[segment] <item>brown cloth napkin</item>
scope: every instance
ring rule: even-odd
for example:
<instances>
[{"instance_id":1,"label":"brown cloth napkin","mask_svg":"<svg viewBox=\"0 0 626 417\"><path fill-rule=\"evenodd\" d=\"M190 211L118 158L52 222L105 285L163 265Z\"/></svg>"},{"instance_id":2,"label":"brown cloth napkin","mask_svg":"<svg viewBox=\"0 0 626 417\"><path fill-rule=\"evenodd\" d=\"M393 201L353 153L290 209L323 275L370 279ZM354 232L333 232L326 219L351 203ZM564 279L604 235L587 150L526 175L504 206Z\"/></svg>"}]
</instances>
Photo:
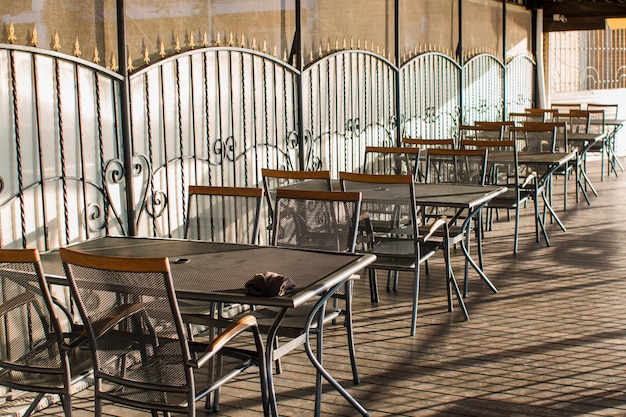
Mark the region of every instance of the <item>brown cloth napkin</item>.
<instances>
[{"instance_id":1,"label":"brown cloth napkin","mask_svg":"<svg viewBox=\"0 0 626 417\"><path fill-rule=\"evenodd\" d=\"M282 296L295 291L295 283L289 278L274 272L269 271L262 274L261 273L257 274L245 284L246 294L250 295L267 297Z\"/></svg>"}]
</instances>

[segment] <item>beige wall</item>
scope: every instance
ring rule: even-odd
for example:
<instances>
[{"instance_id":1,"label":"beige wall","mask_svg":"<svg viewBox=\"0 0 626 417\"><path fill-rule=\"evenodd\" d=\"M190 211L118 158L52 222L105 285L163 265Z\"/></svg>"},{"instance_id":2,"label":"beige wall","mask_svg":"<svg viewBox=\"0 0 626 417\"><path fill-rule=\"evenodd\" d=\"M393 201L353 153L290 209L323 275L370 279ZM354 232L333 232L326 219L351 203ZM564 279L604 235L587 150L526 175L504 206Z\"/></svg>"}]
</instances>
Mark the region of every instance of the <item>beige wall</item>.
<instances>
[{"instance_id":1,"label":"beige wall","mask_svg":"<svg viewBox=\"0 0 626 417\"><path fill-rule=\"evenodd\" d=\"M228 43L231 35L235 46L243 44L249 48L255 39L257 49L261 50L265 44L268 52L277 54L281 58L291 50L295 31L295 0L126 0L128 47L135 67L141 66L146 49L151 60L159 59L161 44L167 56L174 53L177 40L181 50L187 49L192 36L196 46L201 46L205 32L211 45L219 38L223 44ZM10 22L14 23L18 45L30 45L33 26L37 28L40 48L51 48L53 36L57 31L62 52L72 54L74 49L74 40L78 37L83 58L93 60L93 50L96 45L103 65L110 66L112 54L117 54L115 0L78 1L74 0L33 0L1 3L0 8L5 43ZM380 53L394 61L394 0L302 0L304 60L306 64L312 52L315 59L322 52L344 46L365 49ZM458 43L458 0L400 0L401 54L408 55L414 51L431 50L443 51L453 55ZM463 0L464 46L466 53L473 50L488 51L502 58L502 3L498 0ZM509 17L507 21L507 49L527 48L530 29L530 12L520 6L508 5Z\"/></svg>"}]
</instances>

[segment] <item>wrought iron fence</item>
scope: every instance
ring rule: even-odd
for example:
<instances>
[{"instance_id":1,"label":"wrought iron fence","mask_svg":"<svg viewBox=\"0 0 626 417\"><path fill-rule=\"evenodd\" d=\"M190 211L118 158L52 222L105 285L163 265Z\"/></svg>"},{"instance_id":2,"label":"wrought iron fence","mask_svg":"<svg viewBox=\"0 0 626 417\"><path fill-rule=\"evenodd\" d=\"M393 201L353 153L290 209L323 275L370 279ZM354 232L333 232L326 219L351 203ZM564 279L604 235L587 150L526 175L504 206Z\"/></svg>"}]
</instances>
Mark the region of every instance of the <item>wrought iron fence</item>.
<instances>
[{"instance_id":1,"label":"wrought iron fence","mask_svg":"<svg viewBox=\"0 0 626 417\"><path fill-rule=\"evenodd\" d=\"M457 137L457 125L479 119L498 120L505 114L505 105L513 112L532 103L532 59L524 55L504 64L486 53L460 65L445 54L427 51L410 58L399 68L377 53L359 50L335 50L310 62L302 72L268 53L243 47L217 46L194 49L151 63L129 76L132 138L133 173L124 172L123 149L120 131L120 87L123 80L118 74L77 58L35 48L5 46L0 52L0 114L6 140L2 142L4 154L16 156L0 167L0 206L2 237L6 246L37 246L43 250L105 234L126 234L132 221L140 235L182 237L187 200L186 189L190 184L260 186L261 168L347 170L359 170L365 145L398 145L399 136L432 138ZM126 181L134 181L134 201L126 202ZM125 218L129 204L135 208L136 219Z\"/></svg>"},{"instance_id":2,"label":"wrought iron fence","mask_svg":"<svg viewBox=\"0 0 626 417\"><path fill-rule=\"evenodd\" d=\"M109 233L126 233L124 184L125 178L121 157L122 153L119 131L119 90L122 79L118 74L86 61L51 51L6 45L0 51L0 112L2 135L0 152L5 155L0 168L0 209L1 241L9 247L37 247L43 250Z\"/></svg>"}]
</instances>

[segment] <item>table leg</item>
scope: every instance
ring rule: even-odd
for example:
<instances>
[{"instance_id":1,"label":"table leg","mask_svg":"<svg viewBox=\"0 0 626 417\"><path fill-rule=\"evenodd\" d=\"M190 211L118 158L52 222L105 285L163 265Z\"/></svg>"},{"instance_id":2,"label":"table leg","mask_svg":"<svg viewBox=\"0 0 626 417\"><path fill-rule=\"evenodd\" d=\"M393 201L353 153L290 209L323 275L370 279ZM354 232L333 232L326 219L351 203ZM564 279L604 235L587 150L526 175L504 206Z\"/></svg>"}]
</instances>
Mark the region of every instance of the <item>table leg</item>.
<instances>
[{"instance_id":1,"label":"table leg","mask_svg":"<svg viewBox=\"0 0 626 417\"><path fill-rule=\"evenodd\" d=\"M269 407L272 417L279 417L277 406L276 396L273 377L273 353L275 348L275 344L280 324L287 312L287 308L283 308L278 314L268 332L266 346L266 371L267 378Z\"/></svg>"},{"instance_id":2,"label":"table leg","mask_svg":"<svg viewBox=\"0 0 626 417\"><path fill-rule=\"evenodd\" d=\"M445 238L444 247L444 259L446 266L446 282L449 313L453 311L452 292L452 288L454 288L460 307L466 321L469 320L469 315L463 299L464 295L462 295L451 266L450 257L450 246L448 238L449 234L449 228L447 224L444 227ZM461 245L463 248L463 243Z\"/></svg>"},{"instance_id":3,"label":"table leg","mask_svg":"<svg viewBox=\"0 0 626 417\"><path fill-rule=\"evenodd\" d=\"M313 351L310 344L310 338L311 326L319 310L321 318L323 322L323 309L325 308L326 302L338 288L345 284L342 282L334 287L321 297L312 309L307 318L305 326L305 341L304 346L306 354L311 362L317 370L316 381L316 401L315 416L319 417L320 413L321 389L321 378L326 379L363 417L369 417L368 411L347 392L325 369L321 362L321 358L318 358L320 350L319 345L317 356ZM318 330L318 344L322 344L322 334L323 330L320 326Z\"/></svg>"},{"instance_id":4,"label":"table leg","mask_svg":"<svg viewBox=\"0 0 626 417\"><path fill-rule=\"evenodd\" d=\"M482 268L482 261L480 266L475 262L471 256L468 245L465 239L461 239L461 248L466 258L466 262L470 264L479 275L482 280L487 284L494 293L499 292L493 283L487 277ZM468 234L471 233L471 222L474 216L480 216L480 212L487 203L485 203L471 210L470 211L462 226L464 233ZM468 287L468 271L466 270L464 282L464 297L467 297ZM479 221L478 227L482 228L482 221ZM483 258L482 257L482 253L478 254Z\"/></svg>"},{"instance_id":5,"label":"table leg","mask_svg":"<svg viewBox=\"0 0 626 417\"><path fill-rule=\"evenodd\" d=\"M536 242L540 242L540 238L539 231L541 230L545 240L547 246L550 246L550 242L545 227L544 220L542 216L539 211L539 199L540 193L543 197L545 194L545 187L543 187L539 191L539 187L535 187L535 191L533 199L534 199L535 217L535 226ZM546 200L544 198L544 203Z\"/></svg>"}]
</instances>

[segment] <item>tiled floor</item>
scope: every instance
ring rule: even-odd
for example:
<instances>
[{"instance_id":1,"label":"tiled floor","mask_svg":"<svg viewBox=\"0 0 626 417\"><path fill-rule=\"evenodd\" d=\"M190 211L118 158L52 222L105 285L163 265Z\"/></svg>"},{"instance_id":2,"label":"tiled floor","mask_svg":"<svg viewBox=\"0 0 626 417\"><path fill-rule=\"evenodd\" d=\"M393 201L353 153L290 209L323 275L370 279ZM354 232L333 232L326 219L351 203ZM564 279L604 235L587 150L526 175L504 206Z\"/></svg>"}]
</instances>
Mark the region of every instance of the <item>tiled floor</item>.
<instances>
[{"instance_id":1,"label":"tiled floor","mask_svg":"<svg viewBox=\"0 0 626 417\"><path fill-rule=\"evenodd\" d=\"M355 316L356 338L361 384L355 387L351 382L349 360L343 347L345 334L341 329L328 331L325 364L332 374L375 416L626 416L626 172L600 182L598 168L595 164L590 174L600 194L589 207L570 198L567 212L562 211L562 198L555 198L555 206L568 229L565 234L554 224L548 225L552 247L535 242L531 205L523 210L519 255L512 255L512 222L497 222L484 240L486 272L500 291L495 295L471 272L470 296L466 300L471 318L466 323L458 310L447 312L441 258L432 259L430 276L422 275L417 334L409 337L409 319L411 300L409 275L401 275L399 293L387 293L381 286L381 302L375 306L369 302L368 280L361 279L356 285ZM299 352L284 358L284 372L275 378L280 413L286 416L312 415L314 378L305 355ZM245 378L223 388L220 416L261 416L255 376L250 372ZM327 386L323 396L322 416L351 416L356 414L346 401ZM75 416L92 416L92 391L88 390L77 395ZM149 414L112 406L105 406L106 416L142 416ZM53 406L37 414L61 417L60 407ZM459 251L455 256L456 275L462 277L462 258Z\"/></svg>"}]
</instances>

